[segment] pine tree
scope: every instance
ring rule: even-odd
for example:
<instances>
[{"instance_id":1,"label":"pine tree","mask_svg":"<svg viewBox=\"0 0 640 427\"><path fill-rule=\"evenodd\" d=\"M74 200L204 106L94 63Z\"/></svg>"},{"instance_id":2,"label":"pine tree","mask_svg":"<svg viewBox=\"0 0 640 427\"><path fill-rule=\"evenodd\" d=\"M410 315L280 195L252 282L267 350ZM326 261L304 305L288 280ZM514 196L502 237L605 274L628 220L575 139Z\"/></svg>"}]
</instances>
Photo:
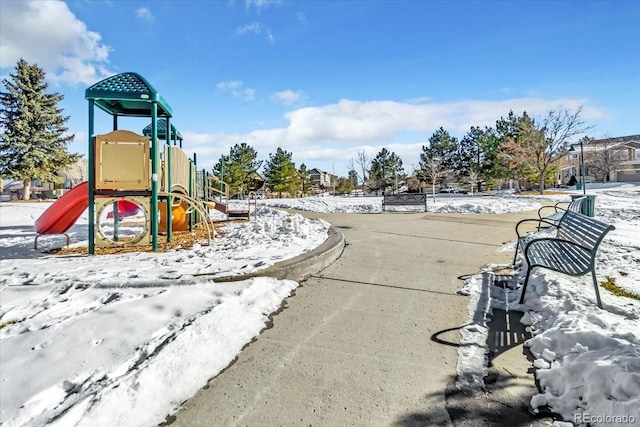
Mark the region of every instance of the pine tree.
<instances>
[{"instance_id":1,"label":"pine tree","mask_svg":"<svg viewBox=\"0 0 640 427\"><path fill-rule=\"evenodd\" d=\"M429 139L429 146L422 146L422 152L420 156L422 162L435 159L440 163L444 169L450 170L454 170L455 166L455 159L458 146L457 138L451 136L447 131L440 127Z\"/></svg>"},{"instance_id":2,"label":"pine tree","mask_svg":"<svg viewBox=\"0 0 640 427\"><path fill-rule=\"evenodd\" d=\"M384 148L376 155L371 164L371 168L369 172L369 176L372 182L373 187L370 189L378 189L384 194L387 187L396 187L398 183L405 180L405 174L402 161L398 155Z\"/></svg>"},{"instance_id":3,"label":"pine tree","mask_svg":"<svg viewBox=\"0 0 640 427\"><path fill-rule=\"evenodd\" d=\"M456 171L459 177L467 181L474 181L477 185L481 180L490 185L495 184L501 178L509 176L508 164L498 158L500 152L501 142L493 128L489 127L482 128L472 126L465 136L460 140Z\"/></svg>"},{"instance_id":4,"label":"pine tree","mask_svg":"<svg viewBox=\"0 0 640 427\"><path fill-rule=\"evenodd\" d=\"M472 126L465 136L460 141L457 148L457 154L454 162L455 172L458 177L467 177L473 171L478 171L480 167L480 141L484 134L483 130L481 128Z\"/></svg>"},{"instance_id":5,"label":"pine tree","mask_svg":"<svg viewBox=\"0 0 640 427\"><path fill-rule=\"evenodd\" d=\"M338 182L336 188L336 193L339 194L348 194L352 192L353 188L351 181L346 178L342 177L337 180L339 181Z\"/></svg>"},{"instance_id":6,"label":"pine tree","mask_svg":"<svg viewBox=\"0 0 640 427\"><path fill-rule=\"evenodd\" d=\"M297 193L301 187L300 177L296 169L295 164L292 160L292 154L278 147L275 154L270 154L265 166L265 174L270 190L279 194L279 198L283 192L291 194Z\"/></svg>"},{"instance_id":7,"label":"pine tree","mask_svg":"<svg viewBox=\"0 0 640 427\"><path fill-rule=\"evenodd\" d=\"M229 156L222 155L219 161L214 167L213 171L217 176L222 177L222 180L228 184L232 193L241 193L258 190L259 185L257 171L263 163L257 160L257 151L252 147L245 143L240 143L231 148Z\"/></svg>"},{"instance_id":8,"label":"pine tree","mask_svg":"<svg viewBox=\"0 0 640 427\"><path fill-rule=\"evenodd\" d=\"M3 82L6 92L0 92L0 124L1 128L0 139L0 175L9 178L22 180L24 184L24 199L30 198L32 179L48 182L57 182L62 181L57 172L73 164L80 156L68 152L67 145L74 139L74 135L68 135L65 124L70 117L61 115L63 110L57 105L64 97L57 93L46 94L48 85L45 81L45 71L35 64L31 65L21 58L16 65L16 74L10 74L10 80L4 78Z\"/></svg>"}]
</instances>

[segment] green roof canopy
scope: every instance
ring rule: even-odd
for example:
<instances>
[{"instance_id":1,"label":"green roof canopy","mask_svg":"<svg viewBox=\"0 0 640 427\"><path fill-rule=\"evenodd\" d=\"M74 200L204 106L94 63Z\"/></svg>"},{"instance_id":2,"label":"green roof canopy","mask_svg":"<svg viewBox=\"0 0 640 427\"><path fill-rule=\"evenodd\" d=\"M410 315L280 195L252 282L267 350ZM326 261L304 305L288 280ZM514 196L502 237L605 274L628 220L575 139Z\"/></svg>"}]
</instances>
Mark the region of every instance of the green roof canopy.
<instances>
[{"instance_id":1,"label":"green roof canopy","mask_svg":"<svg viewBox=\"0 0 640 427\"><path fill-rule=\"evenodd\" d=\"M159 119L157 122L157 137L161 139L167 139L166 136L167 132L166 119ZM177 130L173 124L171 124L171 135L179 140L183 140L181 133ZM152 130L152 125L150 124L143 129L143 135L147 136L151 136Z\"/></svg>"},{"instance_id":2,"label":"green roof canopy","mask_svg":"<svg viewBox=\"0 0 640 427\"><path fill-rule=\"evenodd\" d=\"M172 109L149 82L137 73L133 72L126 72L109 77L93 85L85 91L85 99L90 100L94 100L95 105L111 115L125 116L148 117L152 117L152 102L157 103L157 117L172 117Z\"/></svg>"}]
</instances>

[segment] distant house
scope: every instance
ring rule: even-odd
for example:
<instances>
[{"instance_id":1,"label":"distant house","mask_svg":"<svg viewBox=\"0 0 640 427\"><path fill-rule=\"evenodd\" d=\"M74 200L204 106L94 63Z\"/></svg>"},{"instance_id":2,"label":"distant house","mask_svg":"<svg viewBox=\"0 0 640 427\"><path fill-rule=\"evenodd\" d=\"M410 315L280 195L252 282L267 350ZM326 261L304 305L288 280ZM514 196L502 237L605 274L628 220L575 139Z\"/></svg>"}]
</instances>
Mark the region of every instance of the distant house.
<instances>
[{"instance_id":1,"label":"distant house","mask_svg":"<svg viewBox=\"0 0 640 427\"><path fill-rule=\"evenodd\" d=\"M640 134L620 137L606 138L594 140L583 146L585 170L585 181L590 182L612 181L617 182L640 182ZM576 150L568 152L566 156L561 159L559 166L559 181L566 184L573 175L579 180L581 175L580 166L580 154L579 147L575 145ZM611 164L609 168L603 168L596 159L601 158L606 152L609 157ZM611 169L606 172L602 169Z\"/></svg>"},{"instance_id":2,"label":"distant house","mask_svg":"<svg viewBox=\"0 0 640 427\"><path fill-rule=\"evenodd\" d=\"M88 161L84 158L80 158L72 165L65 169L57 170L57 175L61 177L61 182L57 183L34 180L31 183L31 198L58 197L68 190L88 179ZM0 193L8 195L13 199L21 199L23 195L23 182L20 180L4 180Z\"/></svg>"},{"instance_id":3,"label":"distant house","mask_svg":"<svg viewBox=\"0 0 640 427\"><path fill-rule=\"evenodd\" d=\"M317 191L326 189L330 189L337 185L338 179L337 175L333 175L316 168L312 168L309 172L313 182L312 187Z\"/></svg>"},{"instance_id":4,"label":"distant house","mask_svg":"<svg viewBox=\"0 0 640 427\"><path fill-rule=\"evenodd\" d=\"M613 151L613 157L616 161L616 166L610 177L610 181L625 182L640 182L640 135L629 136L596 140L592 143L596 148L606 146ZM603 177L597 177L599 181ZM587 165L587 172L589 170Z\"/></svg>"}]
</instances>

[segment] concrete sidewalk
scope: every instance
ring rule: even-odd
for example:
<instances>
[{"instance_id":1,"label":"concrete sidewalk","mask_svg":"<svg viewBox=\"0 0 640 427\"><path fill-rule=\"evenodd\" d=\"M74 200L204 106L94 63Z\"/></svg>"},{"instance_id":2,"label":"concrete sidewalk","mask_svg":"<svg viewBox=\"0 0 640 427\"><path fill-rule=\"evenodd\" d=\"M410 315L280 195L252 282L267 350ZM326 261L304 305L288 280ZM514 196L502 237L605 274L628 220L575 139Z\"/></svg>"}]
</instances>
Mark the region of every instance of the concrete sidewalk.
<instances>
[{"instance_id":1,"label":"concrete sidewalk","mask_svg":"<svg viewBox=\"0 0 640 427\"><path fill-rule=\"evenodd\" d=\"M532 375L527 373L530 364L523 355L521 341L495 352L487 386L488 394L478 398L461 394L455 388L459 327L468 321L467 298L456 294L463 284L462 277L477 273L486 263L509 263L512 252L497 252L504 242L514 240L514 225L520 218L531 217L531 213L499 215L426 214L322 214L305 212L304 216L324 218L345 234L346 246L340 258L320 272L308 278L286 302L282 311L273 317L273 325L242 351L235 363L213 379L164 424L178 426L210 426L233 425L268 426L295 425L429 426L436 425L551 425L549 420L537 420L527 413L527 403L536 390ZM497 315L508 323L494 322L493 328L517 328L517 320Z\"/></svg>"}]
</instances>

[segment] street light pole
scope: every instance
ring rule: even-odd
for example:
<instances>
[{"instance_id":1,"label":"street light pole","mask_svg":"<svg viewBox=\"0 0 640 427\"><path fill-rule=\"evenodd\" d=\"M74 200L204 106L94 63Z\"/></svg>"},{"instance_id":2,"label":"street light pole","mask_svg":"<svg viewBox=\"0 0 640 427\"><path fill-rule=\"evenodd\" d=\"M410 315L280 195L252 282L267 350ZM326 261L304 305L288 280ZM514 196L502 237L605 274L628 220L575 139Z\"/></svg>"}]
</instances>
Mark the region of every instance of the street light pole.
<instances>
[{"instance_id":1,"label":"street light pole","mask_svg":"<svg viewBox=\"0 0 640 427\"><path fill-rule=\"evenodd\" d=\"M587 195L586 194L586 183L585 176L584 155L583 142L581 138L580 143L580 152L581 170L581 174L582 184L583 194Z\"/></svg>"},{"instance_id":2,"label":"street light pole","mask_svg":"<svg viewBox=\"0 0 640 427\"><path fill-rule=\"evenodd\" d=\"M581 183L583 192L586 196L586 188L585 173L584 158L584 154L583 141L581 140L579 141L580 147L580 167ZM575 152L576 151L574 145L571 145L570 149L567 151L571 152Z\"/></svg>"}]
</instances>

